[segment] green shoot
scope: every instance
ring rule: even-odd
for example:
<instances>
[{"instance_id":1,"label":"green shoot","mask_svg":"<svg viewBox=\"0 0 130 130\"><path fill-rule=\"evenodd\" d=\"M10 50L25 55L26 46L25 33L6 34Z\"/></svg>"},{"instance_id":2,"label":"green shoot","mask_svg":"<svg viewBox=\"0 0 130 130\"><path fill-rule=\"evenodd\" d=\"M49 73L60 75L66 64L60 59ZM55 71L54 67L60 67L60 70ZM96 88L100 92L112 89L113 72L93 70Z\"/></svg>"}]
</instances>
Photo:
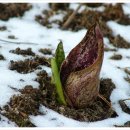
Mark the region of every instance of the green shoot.
<instances>
[{"instance_id":1,"label":"green shoot","mask_svg":"<svg viewBox=\"0 0 130 130\"><path fill-rule=\"evenodd\" d=\"M55 58L52 58L51 61L52 75L52 83L54 83L56 87L56 90L58 95L58 99L59 103L64 104L62 105L67 105L67 104L64 97L63 90L60 78L60 67L62 63L65 58L63 47L63 46L62 42L60 42L57 47L56 51Z\"/></svg>"},{"instance_id":2,"label":"green shoot","mask_svg":"<svg viewBox=\"0 0 130 130\"><path fill-rule=\"evenodd\" d=\"M62 63L65 59L64 49L63 48L63 44L61 40L57 47L55 55L57 65L58 69L58 71L60 71L60 67Z\"/></svg>"}]
</instances>

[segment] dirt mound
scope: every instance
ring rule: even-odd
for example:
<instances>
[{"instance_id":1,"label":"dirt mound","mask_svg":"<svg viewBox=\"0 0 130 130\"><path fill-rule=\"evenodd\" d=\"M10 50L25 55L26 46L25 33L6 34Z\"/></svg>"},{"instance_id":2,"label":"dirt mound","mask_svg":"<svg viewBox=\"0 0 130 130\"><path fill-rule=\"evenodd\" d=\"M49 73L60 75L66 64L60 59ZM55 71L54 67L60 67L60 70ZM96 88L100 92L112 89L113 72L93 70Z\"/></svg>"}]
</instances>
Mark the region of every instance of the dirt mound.
<instances>
[{"instance_id":1,"label":"dirt mound","mask_svg":"<svg viewBox=\"0 0 130 130\"><path fill-rule=\"evenodd\" d=\"M10 50L10 52L16 54L26 56L35 56L35 53L31 50L33 49L29 48L25 50L19 49L21 48L17 48L14 50Z\"/></svg>"},{"instance_id":2,"label":"dirt mound","mask_svg":"<svg viewBox=\"0 0 130 130\"><path fill-rule=\"evenodd\" d=\"M122 37L118 35L119 36L113 36L112 31L107 25L107 21L112 20L120 24L127 25L129 25L130 23L130 19L128 15L125 15L122 6L122 4L118 4L120 3L114 5L110 4L103 4L99 3L99 5L98 5L95 3L87 3L82 5L91 6L91 5L93 6L92 9L94 6L100 6L100 5L104 6L105 10L102 12L100 12L96 10L91 10L87 8L81 11L82 12L77 12L75 16L67 27L65 28L64 29L74 31L78 31L85 28L87 29L94 24L97 19L99 20L101 30L102 30L104 36L109 38L110 41L113 46L120 48L130 48L130 43L129 43ZM43 11L43 15L37 15L35 18L35 20L44 26L51 28L53 24L58 24L60 29L63 29L63 25L64 25L66 21L71 15L71 14L75 11L69 8L64 10L64 12L62 11L59 12L60 8L59 10L58 6L56 10L52 8L49 10L47 10ZM58 20L50 21L49 19L56 14L60 14L65 14L65 16L63 18L63 20Z\"/></svg>"},{"instance_id":3,"label":"dirt mound","mask_svg":"<svg viewBox=\"0 0 130 130\"><path fill-rule=\"evenodd\" d=\"M50 64L48 59L44 57L36 56L33 58L23 60L25 61L20 60L22 61L10 61L11 64L10 65L9 69L11 70L15 70L20 73L27 73L35 71L35 69L41 69L40 66L40 65L44 65L50 67Z\"/></svg>"},{"instance_id":4,"label":"dirt mound","mask_svg":"<svg viewBox=\"0 0 130 130\"><path fill-rule=\"evenodd\" d=\"M39 51L40 52L45 55L52 55L52 50L48 48L43 48L39 49Z\"/></svg>"},{"instance_id":5,"label":"dirt mound","mask_svg":"<svg viewBox=\"0 0 130 130\"><path fill-rule=\"evenodd\" d=\"M0 19L3 20L7 20L12 17L16 17L23 16L24 12L30 9L32 7L28 4L24 3L20 3L10 4L12 3L8 4L5 4L1 3L0 6L0 13L1 11L0 15Z\"/></svg>"},{"instance_id":6,"label":"dirt mound","mask_svg":"<svg viewBox=\"0 0 130 130\"><path fill-rule=\"evenodd\" d=\"M15 122L18 126L23 127L32 127L36 126L32 124L29 120L29 115L40 115L39 108L40 104L46 103L47 102L51 102L48 100L52 94L51 92L53 92L54 86L50 85L51 81L50 77L48 77L47 73L45 71L41 71L36 75L38 76L36 80L37 81L38 81L40 85L39 88L40 89L34 88L30 85L25 86L24 89L16 90L22 93L19 95L15 95L11 98L9 103L8 104L4 106L4 112L2 114L10 119L10 120ZM43 116L43 113L42 114Z\"/></svg>"},{"instance_id":7,"label":"dirt mound","mask_svg":"<svg viewBox=\"0 0 130 130\"><path fill-rule=\"evenodd\" d=\"M124 38L119 35L115 36L114 38L114 36L110 36L109 39L111 44L116 47L119 48L123 48L127 49L130 48L130 43L125 40Z\"/></svg>"},{"instance_id":8,"label":"dirt mound","mask_svg":"<svg viewBox=\"0 0 130 130\"><path fill-rule=\"evenodd\" d=\"M17 96L15 95L11 98L9 103L7 104L9 105L4 106L5 113L3 114L6 116L11 120L16 122L15 123L19 126L22 127L28 126L29 127L34 126L29 120L29 115L36 115L40 114L39 111L39 102L38 102L41 95L41 92L37 89L32 88L32 86L25 86L25 88L21 90L18 91L21 91L21 95L17 95Z\"/></svg>"}]
</instances>

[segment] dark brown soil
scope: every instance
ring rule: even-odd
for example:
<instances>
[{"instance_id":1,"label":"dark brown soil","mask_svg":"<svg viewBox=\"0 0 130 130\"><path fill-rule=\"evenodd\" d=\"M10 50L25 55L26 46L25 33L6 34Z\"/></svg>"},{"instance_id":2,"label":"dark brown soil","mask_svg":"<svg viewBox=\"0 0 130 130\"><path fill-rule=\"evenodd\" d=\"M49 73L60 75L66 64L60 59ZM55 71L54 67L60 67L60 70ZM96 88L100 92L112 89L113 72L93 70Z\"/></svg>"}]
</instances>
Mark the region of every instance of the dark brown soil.
<instances>
[{"instance_id":1,"label":"dark brown soil","mask_svg":"<svg viewBox=\"0 0 130 130\"><path fill-rule=\"evenodd\" d=\"M126 122L123 126L124 127L130 127L130 121Z\"/></svg>"},{"instance_id":2,"label":"dark brown soil","mask_svg":"<svg viewBox=\"0 0 130 130\"><path fill-rule=\"evenodd\" d=\"M54 86L50 84L51 80L48 76L46 72L44 71L42 71L37 74L37 76L38 76L36 80L37 81L40 83L39 89L34 88L30 85L25 86L24 89L19 90L17 91L21 92L21 95L15 95L11 98L9 103L8 104L4 106L4 112L2 114L10 119L10 120L15 122L18 126L23 127L35 127L29 120L29 115L41 115L40 111L39 113L39 108L40 104L48 102L50 102L50 100L48 100L52 97L50 97L54 91ZM44 115L44 113L41 114ZM52 100L51 102L53 102Z\"/></svg>"},{"instance_id":3,"label":"dark brown soil","mask_svg":"<svg viewBox=\"0 0 130 130\"><path fill-rule=\"evenodd\" d=\"M50 67L50 65L49 60L44 57L35 56L34 58L26 59L23 61L10 61L11 65L10 63L9 69L11 70L15 70L20 73L27 73L35 71L35 69L41 69L40 66L40 65L44 65Z\"/></svg>"},{"instance_id":4,"label":"dark brown soil","mask_svg":"<svg viewBox=\"0 0 130 130\"><path fill-rule=\"evenodd\" d=\"M9 35L8 38L11 39L18 39L13 35Z\"/></svg>"},{"instance_id":5,"label":"dark brown soil","mask_svg":"<svg viewBox=\"0 0 130 130\"><path fill-rule=\"evenodd\" d=\"M116 52L118 50L114 48L115 49L108 48L110 47L106 47L105 46L104 51L108 52L111 51Z\"/></svg>"},{"instance_id":6,"label":"dark brown soil","mask_svg":"<svg viewBox=\"0 0 130 130\"><path fill-rule=\"evenodd\" d=\"M108 101L110 101L109 96L110 98L111 92L114 91L112 90L116 88L114 83L113 83L111 79L101 79L100 86L100 92L99 93L103 95Z\"/></svg>"},{"instance_id":7,"label":"dark brown soil","mask_svg":"<svg viewBox=\"0 0 130 130\"><path fill-rule=\"evenodd\" d=\"M109 38L110 42L114 46L118 48L130 48L130 44L124 39L120 36L119 35L114 37L112 34L112 30L107 26L106 22L110 20L113 20L119 23L119 24L123 24L128 25L130 24L130 18L126 15L124 13L122 8L122 4L120 3L114 5L110 4L94 3L85 3L85 5L93 7L99 6L101 5L105 7L105 10L102 12L95 11L93 10L89 10L88 8L79 13L76 13L75 18L74 16L73 20L66 29L67 30L75 31L79 31L79 30L87 28L87 29L94 24L97 19L99 20L100 26L104 36L106 36ZM51 28L53 23L55 23L59 25L59 28L63 29L62 28L63 26L66 21L73 12L75 10L69 9L70 8L63 10L67 13L66 14L63 19L63 21L58 21L58 20L50 22L49 19L52 16L59 13L63 13L64 12L59 12L60 8L61 7L57 7L56 10L52 8L48 11L49 10L43 11L44 16L40 15L36 16L36 21L37 21L44 26ZM65 4L64 6L66 6Z\"/></svg>"},{"instance_id":8,"label":"dark brown soil","mask_svg":"<svg viewBox=\"0 0 130 130\"><path fill-rule=\"evenodd\" d=\"M32 50L31 48L30 48L23 50L19 48L14 49L16 50L10 50L10 52L16 54L26 56L35 56L35 54Z\"/></svg>"},{"instance_id":9,"label":"dark brown soil","mask_svg":"<svg viewBox=\"0 0 130 130\"><path fill-rule=\"evenodd\" d=\"M70 118L72 118L76 120L83 121L95 121L105 119L109 117L115 117L116 115L116 113L107 105L106 104L102 99L97 98L97 99L91 106L86 108L87 109L78 109L72 108L65 106L60 105L57 103L55 98L56 98L55 92L51 93L53 94L50 93L49 96L50 94L50 101L48 100L49 102L44 103L44 105L60 113L61 114ZM112 83L111 79L101 79L100 88L100 94L101 94L108 100L109 100L110 95L112 91L115 87L116 86Z\"/></svg>"},{"instance_id":10,"label":"dark brown soil","mask_svg":"<svg viewBox=\"0 0 130 130\"><path fill-rule=\"evenodd\" d=\"M43 48L39 49L39 51L40 52L45 55L52 55L52 50L48 48Z\"/></svg>"},{"instance_id":11,"label":"dark brown soil","mask_svg":"<svg viewBox=\"0 0 130 130\"><path fill-rule=\"evenodd\" d=\"M130 109L123 100L120 100L119 103L123 111L129 114L130 114Z\"/></svg>"},{"instance_id":12,"label":"dark brown soil","mask_svg":"<svg viewBox=\"0 0 130 130\"><path fill-rule=\"evenodd\" d=\"M62 10L67 10L69 6L69 3L49 3L49 8L50 6L51 10L55 11Z\"/></svg>"},{"instance_id":13,"label":"dark brown soil","mask_svg":"<svg viewBox=\"0 0 130 130\"><path fill-rule=\"evenodd\" d=\"M36 115L40 114L39 109L39 101L41 97L41 93L40 90L36 89L35 89L31 86L25 86L25 88L21 90L19 90L21 93L22 94L17 96L15 95L11 98L9 103L7 104L9 105L4 106L5 114L4 112L5 117L6 115L10 120L15 121L16 124L21 127L25 127L26 126L31 127L35 126L29 121L29 115Z\"/></svg>"},{"instance_id":14,"label":"dark brown soil","mask_svg":"<svg viewBox=\"0 0 130 130\"><path fill-rule=\"evenodd\" d=\"M124 68L124 72L129 75L130 75L130 68Z\"/></svg>"},{"instance_id":15,"label":"dark brown soil","mask_svg":"<svg viewBox=\"0 0 130 130\"><path fill-rule=\"evenodd\" d=\"M114 54L114 55L110 57L110 59L115 60L121 60L122 59L122 55L118 54Z\"/></svg>"},{"instance_id":16,"label":"dark brown soil","mask_svg":"<svg viewBox=\"0 0 130 130\"><path fill-rule=\"evenodd\" d=\"M110 43L114 46L118 48L123 48L127 49L130 48L130 43L125 40L124 38L119 35L118 35L114 37L113 36L109 37L110 41Z\"/></svg>"},{"instance_id":17,"label":"dark brown soil","mask_svg":"<svg viewBox=\"0 0 130 130\"><path fill-rule=\"evenodd\" d=\"M0 19L3 20L7 20L12 17L16 17L23 16L24 12L30 9L32 7L28 4L24 3L15 3L5 4L1 3L0 6L0 13L1 11L0 15Z\"/></svg>"},{"instance_id":18,"label":"dark brown soil","mask_svg":"<svg viewBox=\"0 0 130 130\"><path fill-rule=\"evenodd\" d=\"M98 7L103 5L103 3L83 3L83 5L87 5L89 7Z\"/></svg>"},{"instance_id":19,"label":"dark brown soil","mask_svg":"<svg viewBox=\"0 0 130 130\"><path fill-rule=\"evenodd\" d=\"M0 31L4 31L8 29L7 28L6 26L0 26Z\"/></svg>"},{"instance_id":20,"label":"dark brown soil","mask_svg":"<svg viewBox=\"0 0 130 130\"><path fill-rule=\"evenodd\" d=\"M122 5L121 3L118 3L114 5L110 4L107 4L103 14L102 15L102 19L106 20L104 21L113 20L119 23L120 24L129 25L130 24L130 20L129 16L124 14L123 10Z\"/></svg>"},{"instance_id":21,"label":"dark brown soil","mask_svg":"<svg viewBox=\"0 0 130 130\"><path fill-rule=\"evenodd\" d=\"M0 55L0 60L5 60L4 56L1 54Z\"/></svg>"},{"instance_id":22,"label":"dark brown soil","mask_svg":"<svg viewBox=\"0 0 130 130\"><path fill-rule=\"evenodd\" d=\"M126 82L130 83L130 77L128 76L123 78L126 80L124 81L128 81Z\"/></svg>"}]
</instances>

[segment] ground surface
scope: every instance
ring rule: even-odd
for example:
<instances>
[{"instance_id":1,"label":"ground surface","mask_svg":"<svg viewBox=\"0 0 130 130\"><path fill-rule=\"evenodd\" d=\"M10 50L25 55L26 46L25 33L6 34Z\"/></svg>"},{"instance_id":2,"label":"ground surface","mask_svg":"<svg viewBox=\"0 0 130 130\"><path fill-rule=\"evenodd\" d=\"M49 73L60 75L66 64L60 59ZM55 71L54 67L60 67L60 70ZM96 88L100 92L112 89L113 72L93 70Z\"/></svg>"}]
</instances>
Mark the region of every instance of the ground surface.
<instances>
[{"instance_id":1,"label":"ground surface","mask_svg":"<svg viewBox=\"0 0 130 130\"><path fill-rule=\"evenodd\" d=\"M1 9L0 20L0 90L0 127L26 127L57 127L55 126L66 127L70 126L77 127L91 127L130 126L130 100L122 101L130 97L130 36L129 38L130 30L130 4L83 4L73 20L67 28L62 28L65 22L73 11L76 9L79 4L63 4L59 6L58 4L53 5L51 4L18 4L6 5L0 4ZM100 99L96 100L93 105L85 109L74 109L60 105L56 100L56 95L54 86L51 83L51 78L50 59L54 53L59 40L63 41L66 56L74 46L78 44L85 34L87 29L94 23L96 17L98 17L104 36L104 42L105 52L103 64L101 72L100 92L106 99L112 103L111 109L105 102Z\"/></svg>"}]
</instances>

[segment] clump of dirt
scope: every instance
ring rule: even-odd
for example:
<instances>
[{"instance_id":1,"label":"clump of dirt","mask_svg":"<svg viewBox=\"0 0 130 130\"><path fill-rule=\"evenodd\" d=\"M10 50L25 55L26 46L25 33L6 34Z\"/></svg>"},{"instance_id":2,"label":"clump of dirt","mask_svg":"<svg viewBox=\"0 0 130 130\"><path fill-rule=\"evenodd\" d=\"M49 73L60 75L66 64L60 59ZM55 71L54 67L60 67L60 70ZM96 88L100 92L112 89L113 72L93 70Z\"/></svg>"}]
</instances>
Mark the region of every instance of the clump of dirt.
<instances>
[{"instance_id":1,"label":"clump of dirt","mask_svg":"<svg viewBox=\"0 0 130 130\"><path fill-rule=\"evenodd\" d=\"M130 68L124 68L124 72L129 75L130 75Z\"/></svg>"},{"instance_id":2,"label":"clump of dirt","mask_svg":"<svg viewBox=\"0 0 130 130\"><path fill-rule=\"evenodd\" d=\"M104 51L108 52L111 51L116 52L118 50L114 48L114 49L107 47L106 48L105 46Z\"/></svg>"},{"instance_id":3,"label":"clump of dirt","mask_svg":"<svg viewBox=\"0 0 130 130\"><path fill-rule=\"evenodd\" d=\"M103 3L83 3L83 5L86 5L90 7L98 7L103 5Z\"/></svg>"},{"instance_id":4,"label":"clump of dirt","mask_svg":"<svg viewBox=\"0 0 130 130\"><path fill-rule=\"evenodd\" d=\"M41 104L48 102L54 102L49 100L50 98L53 99L53 97L49 97L53 95L52 92L54 92L55 87L51 84L51 79L46 72L46 71L42 70L44 71L40 71L37 75L38 76L36 80L40 84L39 89L35 88L34 88L30 85L25 86L24 89L17 90L22 93L19 95L15 95L11 98L9 103L5 106L4 105L4 110L3 115L9 118L10 120L15 122L18 126L23 127L34 127L35 125L30 122L29 119L29 115L44 115L44 113L40 113L39 110L40 103Z\"/></svg>"},{"instance_id":5,"label":"clump of dirt","mask_svg":"<svg viewBox=\"0 0 130 130\"><path fill-rule=\"evenodd\" d=\"M48 59L44 57L36 56L34 58L26 59L23 61L22 60L18 61L13 61L13 60L9 62L11 63L9 69L11 70L15 70L20 73L27 73L32 72L36 69L40 69L40 65L44 65L48 67L50 67L50 64Z\"/></svg>"},{"instance_id":6,"label":"clump of dirt","mask_svg":"<svg viewBox=\"0 0 130 130\"><path fill-rule=\"evenodd\" d=\"M16 17L23 16L24 12L30 9L31 7L31 5L24 3L20 4L22 3L14 3L10 4L12 3L6 4L1 3L0 6L0 13L1 11L0 15L0 19L3 20L7 20L12 17Z\"/></svg>"},{"instance_id":7,"label":"clump of dirt","mask_svg":"<svg viewBox=\"0 0 130 130\"><path fill-rule=\"evenodd\" d=\"M130 114L130 109L123 100L120 100L119 103L123 111L129 114Z\"/></svg>"},{"instance_id":8,"label":"clump of dirt","mask_svg":"<svg viewBox=\"0 0 130 130\"><path fill-rule=\"evenodd\" d=\"M114 117L117 116L116 114L102 99L98 98L95 101L91 106L84 109L81 109L71 108L68 106L64 106L59 104L57 100L56 88L55 88L53 84L51 84L51 79L48 75L45 70L43 70L38 73L37 74L37 78L34 80L37 81L40 85L38 89L31 88L33 87L31 86L25 86L25 88L21 90L19 90L21 93L21 95L16 96L12 97L10 101L6 107L5 108L5 115L10 119L13 121L14 121L20 126L32 126L34 125L30 123L28 119L28 115L30 114L34 115L41 114L38 110L40 104L42 104L47 107L54 110L63 115L67 117L72 118L76 120L83 121L96 121L105 119L110 117ZM112 83L111 79L101 79L100 86L100 94L102 94L108 101L112 91L115 87L116 86Z\"/></svg>"},{"instance_id":9,"label":"clump of dirt","mask_svg":"<svg viewBox=\"0 0 130 130\"><path fill-rule=\"evenodd\" d=\"M49 7L54 11L63 10L67 10L69 6L69 3L49 3Z\"/></svg>"},{"instance_id":10,"label":"clump of dirt","mask_svg":"<svg viewBox=\"0 0 130 130\"><path fill-rule=\"evenodd\" d=\"M6 26L0 26L0 31L4 31L8 29L7 28Z\"/></svg>"},{"instance_id":11,"label":"clump of dirt","mask_svg":"<svg viewBox=\"0 0 130 130\"><path fill-rule=\"evenodd\" d=\"M98 12L90 10L85 9L85 10L79 13L79 11L75 16L75 17L71 23L69 24L68 28L65 28L70 30L73 31L77 31L81 29L87 28L87 29L91 27L94 23L97 17L100 17ZM63 22L59 25L62 27L64 23L69 17L73 12L73 10L69 10L67 13L67 15L63 18Z\"/></svg>"},{"instance_id":12,"label":"clump of dirt","mask_svg":"<svg viewBox=\"0 0 130 130\"><path fill-rule=\"evenodd\" d=\"M118 3L114 5L110 4L107 4L105 9L102 15L102 19L106 20L104 21L113 20L119 23L119 24L123 24L128 25L130 24L130 19L128 15L125 15L123 10L122 5L121 3Z\"/></svg>"},{"instance_id":13,"label":"clump of dirt","mask_svg":"<svg viewBox=\"0 0 130 130\"><path fill-rule=\"evenodd\" d=\"M67 106L63 106L58 104L56 106L55 102L52 102L45 104L44 105L60 113L61 114L70 118L72 118L76 120L83 121L96 121L105 119L109 117L113 117L117 116L115 112L107 105L106 104L102 99L98 98L97 99L91 106L84 109L79 109L71 108ZM111 79L102 79L100 85L101 89L100 87L100 94L102 94L108 101L110 96L110 95L112 91L115 87L116 86L112 83ZM50 101L54 101L54 99L50 99ZM49 97L53 97L55 96L51 96ZM109 111L106 111L107 110Z\"/></svg>"},{"instance_id":14,"label":"clump of dirt","mask_svg":"<svg viewBox=\"0 0 130 130\"><path fill-rule=\"evenodd\" d=\"M4 56L1 54L0 55L0 60L5 60Z\"/></svg>"},{"instance_id":15,"label":"clump of dirt","mask_svg":"<svg viewBox=\"0 0 130 130\"><path fill-rule=\"evenodd\" d=\"M9 35L8 38L11 39L18 39L13 35Z\"/></svg>"},{"instance_id":16,"label":"clump of dirt","mask_svg":"<svg viewBox=\"0 0 130 130\"><path fill-rule=\"evenodd\" d=\"M32 50L31 48L28 48L24 50L23 48L23 50L18 47L19 48L17 48L14 50L10 50L10 52L16 54L26 56L35 56L35 54Z\"/></svg>"},{"instance_id":17,"label":"clump of dirt","mask_svg":"<svg viewBox=\"0 0 130 130\"><path fill-rule=\"evenodd\" d=\"M25 86L25 88L21 90L19 90L21 93L21 95L17 95L17 96L15 95L11 98L9 103L7 104L9 105L4 106L4 111L5 109L4 115L8 117L10 120L15 121L16 124L21 127L29 126L30 127L34 127L34 126L29 120L29 115L36 115L40 114L39 109L39 100L43 99L44 98L40 96L42 95L40 91L41 90L36 89L31 86Z\"/></svg>"},{"instance_id":18,"label":"clump of dirt","mask_svg":"<svg viewBox=\"0 0 130 130\"><path fill-rule=\"evenodd\" d=\"M39 51L40 52L45 55L52 55L52 50L48 48L43 48L39 49Z\"/></svg>"},{"instance_id":19,"label":"clump of dirt","mask_svg":"<svg viewBox=\"0 0 130 130\"><path fill-rule=\"evenodd\" d=\"M87 29L91 27L95 22L96 20L97 22L97 17L100 21L100 23L101 29L104 31L102 31L104 35L105 36L110 35L112 33L111 29L107 26L105 21L102 18L102 13L99 13L101 12L86 9L81 12L76 13L76 14L73 20L66 29L68 29L72 31L77 31L81 29L87 28ZM54 21L50 22L49 19L52 16L59 13L58 11L55 11L55 14L53 10L49 10L49 11L47 10L43 11L43 15L45 16L40 15L36 16L35 20L37 21L44 26L48 27L49 29L54 22L58 24L61 29L62 29L62 27L65 22L73 12L75 10L69 9L67 11L66 9L66 14L63 19L63 21Z\"/></svg>"},{"instance_id":20,"label":"clump of dirt","mask_svg":"<svg viewBox=\"0 0 130 130\"><path fill-rule=\"evenodd\" d=\"M111 100L109 99L111 94L111 92L114 91L112 90L116 88L114 83L113 83L111 79L107 78L109 79L101 79L100 82L100 89L99 93L105 97L109 102Z\"/></svg>"},{"instance_id":21,"label":"clump of dirt","mask_svg":"<svg viewBox=\"0 0 130 130\"><path fill-rule=\"evenodd\" d=\"M130 77L128 76L123 78L126 80L124 81L128 81L126 82L130 83Z\"/></svg>"},{"instance_id":22,"label":"clump of dirt","mask_svg":"<svg viewBox=\"0 0 130 130\"><path fill-rule=\"evenodd\" d=\"M110 43L114 46L118 48L123 48L127 49L130 48L130 43L125 40L124 38L119 35L118 35L114 37L113 36L108 39L110 39Z\"/></svg>"},{"instance_id":23,"label":"clump of dirt","mask_svg":"<svg viewBox=\"0 0 130 130\"><path fill-rule=\"evenodd\" d=\"M126 122L123 126L124 127L130 127L130 121Z\"/></svg>"},{"instance_id":24,"label":"clump of dirt","mask_svg":"<svg viewBox=\"0 0 130 130\"><path fill-rule=\"evenodd\" d=\"M115 60L121 60L122 59L122 55L118 54L114 54L114 55L110 57L110 59Z\"/></svg>"}]
</instances>

